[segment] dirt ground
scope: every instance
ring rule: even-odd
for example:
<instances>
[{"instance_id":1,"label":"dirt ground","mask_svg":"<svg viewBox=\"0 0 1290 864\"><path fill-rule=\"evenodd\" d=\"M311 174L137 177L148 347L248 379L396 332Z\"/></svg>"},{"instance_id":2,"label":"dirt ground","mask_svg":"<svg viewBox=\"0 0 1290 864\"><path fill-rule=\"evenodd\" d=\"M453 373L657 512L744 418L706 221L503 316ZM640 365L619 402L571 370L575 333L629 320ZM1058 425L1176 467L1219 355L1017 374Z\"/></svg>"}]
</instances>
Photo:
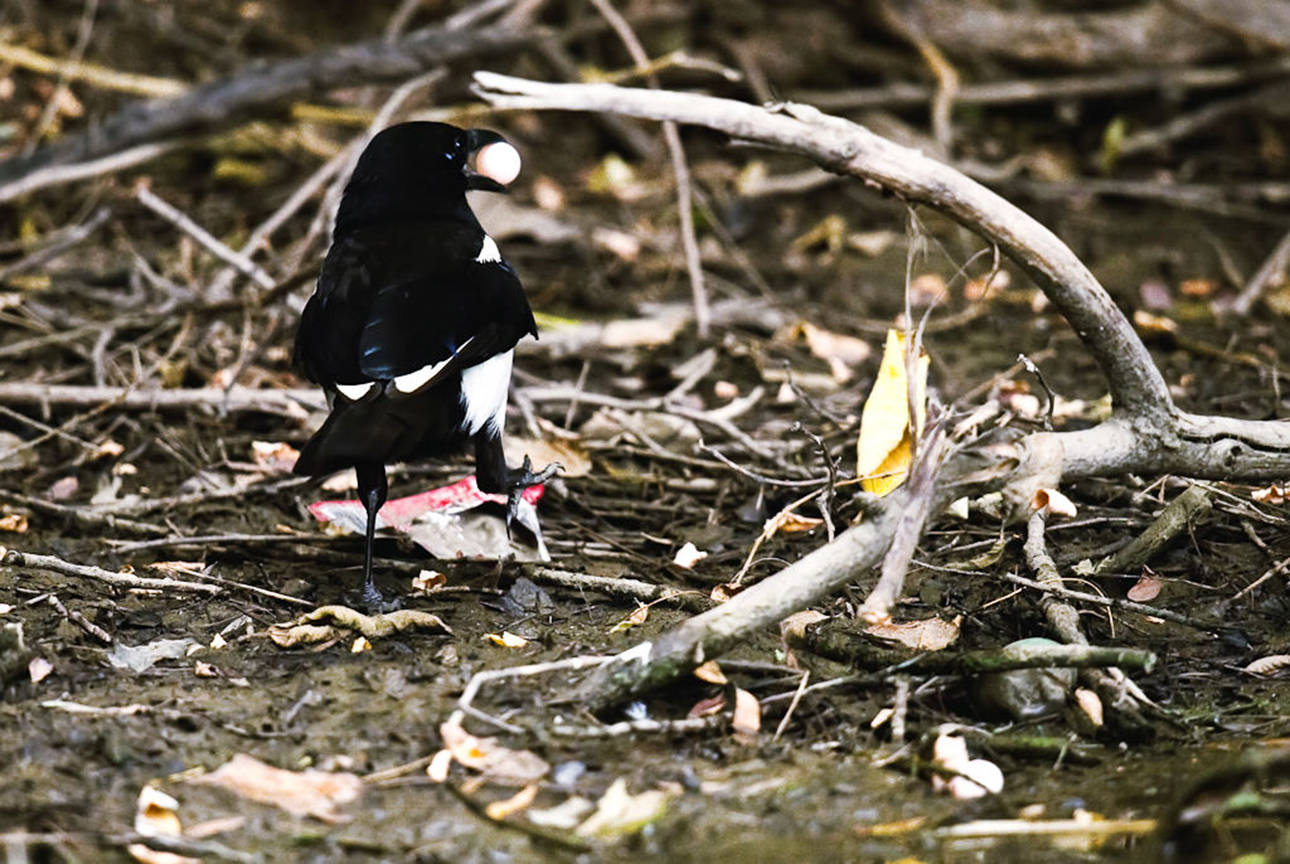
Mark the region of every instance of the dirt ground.
<instances>
[{"instance_id":1,"label":"dirt ground","mask_svg":"<svg viewBox=\"0 0 1290 864\"><path fill-rule=\"evenodd\" d=\"M1152 649L1159 663L1133 679L1163 710L1147 737L1078 734L1067 715L1017 723L982 712L963 676L915 676L905 704L905 747L873 719L894 702L894 684L847 684L845 665L795 650L767 631L723 659L727 678L763 704L760 732L732 731L728 710L706 723L586 739L561 732L630 719L678 720L734 690L698 679L601 718L565 698L579 676L559 671L484 687L474 706L515 727L498 740L547 762L533 801L500 820L469 808L506 800L527 784L454 767L445 786L425 772L466 684L479 671L623 650L680 622L743 566L767 519L804 492L749 476L798 481L827 472L816 435L843 478L853 475L860 409L877 371L885 331L902 311L911 241L927 248L913 259L914 286L947 286L926 331L934 391L964 412L990 397L996 376L1044 399L1039 383L1014 367L1019 352L1036 359L1054 393L1089 405L1057 420L1059 429L1092 422L1106 382L1075 336L1006 262L1007 287L973 299L964 284L991 270L979 238L931 213L902 203L840 180L803 193L741 194L741 171L784 175L808 167L785 156L735 148L699 131L685 137L697 184L709 194L697 213L710 290L724 317L704 340L689 321L651 331L689 299L667 159L633 160L630 177L619 173L605 129L587 117L521 114L469 118L517 141L527 164L508 207L481 216L523 278L544 335L517 355L509 433L556 443L574 471L550 485L538 509L554 569L677 587L684 599L640 605L618 592L555 585L535 564L435 560L392 532L378 541L379 585L409 608L434 613L452 630L375 636L357 650L352 632L308 647L279 648L269 629L319 605L352 605L361 576L362 539L324 532L307 505L348 494L298 480L256 441L299 447L322 417L317 410L127 409L113 403L0 406L1 453L41 435L0 464L5 548L137 575L205 582L218 594L122 587L30 566L0 567L0 626L20 625L28 653L0 653L0 829L9 862L126 860L141 789L152 784L168 793L204 860L639 861L1140 861L1155 853L1158 840L1143 831L1078 842L953 836L954 826L1003 817L1163 820L1197 779L1290 736L1290 706L1283 682L1241 670L1253 659L1287 653L1286 507L1240 484L1206 484L1214 509L1150 563L1160 589L1151 604L1225 626L1196 629L1131 611L1081 608L1090 642ZM357 129L260 124L124 174L6 204L2 269L44 236L107 206L107 221L70 254L7 280L0 345L4 382L183 388L308 386L290 367L290 340L322 246L302 242L318 203L291 220L274 247L277 279L294 253L306 277L263 307L240 279L231 302L201 296L223 266L133 198L137 177L235 247L320 163L303 139L323 132L342 143ZM1282 348L1290 329L1277 307L1236 321L1216 318L1211 303L1234 292L1233 272L1251 273L1290 224L1284 208L1228 216L1140 201L1024 195L1016 200L1070 244L1125 309L1150 309L1141 329L1181 408L1265 419L1284 417ZM1038 599L1000 577L1027 571L1018 527L973 507L968 518L937 516L919 547L898 619L962 618L956 652L1047 634ZM1189 483L1182 478L1119 477L1072 485L1078 516L1050 525L1049 548L1063 571L1125 544ZM241 753L290 771L317 769L366 778L357 799L300 815L197 780ZM933 792L924 758L940 724L960 724L1006 776L1003 793L965 802ZM1281 850L1274 765L1265 807L1189 843L1177 860L1231 860L1241 850ZM632 796L658 792L657 811L635 797L615 829L584 837L557 825L543 837L515 825L578 797L597 805L620 778ZM758 549L747 579L764 577L827 541L825 525L775 534ZM656 407L696 367L681 404L703 412L762 390L729 433ZM471 473L466 457L396 469L391 495L410 495ZM1222 137L1198 145L1188 172L1237 181L1253 170L1226 155L1238 143ZM117 649L186 638L192 646L137 672L112 664ZM848 363L813 348L801 324L864 341L873 352ZM1042 148L1059 134L1041 122L992 134L999 147ZM870 585L862 581L818 610L849 619ZM276 40L269 55L345 37L313 22L299 45ZM592 323L635 321L614 345L584 337ZM828 515L841 526L860 510L840 487ZM577 383L587 400L547 399L542 390ZM300 10L281 3L273 32L291 32ZM15 105L45 92L17 71ZM686 542L708 554L688 569L672 563ZM45 21L75 22L80 4L57 4ZM828 686L793 699L803 669ZM1085 587L1121 598L1133 584L1104 580ZM421 570L443 573L443 588L415 591ZM167 60L153 74L195 76L196 71ZM1016 428L1035 428L1042 416L1017 408ZM103 34L129 31L129 17L105 20ZM498 730L469 716L464 727L482 737ZM118 45L95 60L129 67ZM1006 539L988 566L969 562ZM724 466L705 446L714 446L746 471ZM998 111L998 125L1030 120Z\"/></svg>"}]
</instances>

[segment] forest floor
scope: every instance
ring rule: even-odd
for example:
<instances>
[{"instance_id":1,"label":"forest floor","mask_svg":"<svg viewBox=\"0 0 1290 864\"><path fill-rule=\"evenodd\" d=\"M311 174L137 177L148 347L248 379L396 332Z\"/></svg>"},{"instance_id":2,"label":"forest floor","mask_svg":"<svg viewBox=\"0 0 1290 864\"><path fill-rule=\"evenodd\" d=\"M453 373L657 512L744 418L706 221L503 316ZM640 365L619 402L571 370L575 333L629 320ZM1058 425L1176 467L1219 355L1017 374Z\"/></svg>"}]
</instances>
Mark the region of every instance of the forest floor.
<instances>
[{"instance_id":1,"label":"forest floor","mask_svg":"<svg viewBox=\"0 0 1290 864\"><path fill-rule=\"evenodd\" d=\"M292 409L124 408L115 401L0 405L4 547L132 575L204 582L212 593L115 585L36 567L0 567L0 625L20 624L28 652L0 684L0 830L40 835L41 860L96 860L123 853L145 785L173 795L190 840L212 860L574 860L581 852L663 861L1035 860L1036 839L955 838L951 827L986 818L1163 819L1189 784L1248 748L1290 737L1290 702L1282 682L1241 670L1255 658L1290 653L1285 574L1243 591L1290 556L1286 510L1273 489L1205 483L1213 509L1150 563L1151 604L1230 627L1195 629L1130 611L1083 608L1090 642L1152 649L1160 662L1133 679L1167 714L1149 738L1127 741L1076 733L1062 714L1020 724L985 713L961 676L915 676L903 698L904 744L874 718L897 702L896 684L854 685L844 665L789 648L770 631L721 659L728 679L761 702L761 731L732 730L728 686L697 680L600 719L564 699L577 674L540 674L482 688L474 707L510 724L501 758L538 757L553 768L500 820L467 807L505 801L534 778L479 777L458 765L443 784L425 772L467 682L482 670L617 652L664 631L701 607L745 565L751 582L814 550L838 527L860 512L846 485L755 547L768 519L802 496L854 475L860 410L878 369L885 332L904 310L907 264L916 303L938 297L925 333L934 390L963 413L990 397L1007 405L1019 430L1042 423L1045 391L1015 363L1028 354L1059 398L1057 429L1094 421L1106 383L1078 340L1018 270L982 298L990 255L970 232L903 204L841 180L802 192L746 192L752 173L785 176L806 166L781 155L727 149L702 132L686 138L697 185L712 192L698 226L718 320L709 338L695 335L666 159L626 168L604 157L602 130L585 117L514 115L469 120L505 132L524 151L526 170L504 205L480 201L481 217L523 279L544 333L518 352L508 431L539 465L555 457L568 468L538 504L550 565L435 559L392 531L378 541L378 584L407 608L433 613L451 630L407 631L360 641L349 631L309 647L278 647L271 629L319 605L352 605L361 576L362 538L323 530L307 506L349 494L290 476L290 455L320 422L319 401ZM3 381L114 387L160 378L173 391L237 384L268 390L309 387L290 366L290 346L308 278L262 307L250 288L222 299L200 295L222 266L141 205L122 178L11 208L17 236L39 236L107 207L111 216L68 254L6 281ZM1156 204L1072 198L1017 201L1066 240L1125 309L1149 309L1141 330L1182 408L1265 419L1282 417L1287 319L1276 312L1231 321L1214 315L1213 302L1233 292L1232 270L1250 272L1285 231L1285 215L1223 217ZM973 505L967 516L937 515L919 548L897 620L958 622L954 650L989 649L1046 632L1038 596L1000 578L1026 571L1023 530ZM152 189L236 247L317 161L255 129L202 152L171 155L145 169ZM1049 523L1049 548L1064 573L1135 538L1189 482L1125 477L1072 484L1078 516ZM201 779L240 753L280 768L359 776L355 800L311 798L293 814ZM936 794L917 758L945 723L973 727L972 746L1004 769L1004 792L969 802ZM1045 847L1045 861L1141 860L1151 840L1131 833ZM474 469L465 457L395 470L393 497L457 481ZM556 583L550 570L673 586L677 596L642 606L620 591ZM601 832L571 832L621 778L625 813ZM818 610L849 618L869 587L863 581ZM626 717L660 721L658 730L577 736ZM121 666L124 646L153 646L156 661L139 671ZM1141 580L1084 586L1120 598ZM689 567L674 563L687 542L707 555ZM1070 745L1023 753L1022 737ZM724 705L709 723L667 725ZM317 244L299 246L305 271L322 253ZM464 725L480 737L499 730L471 716ZM546 816L548 838L533 836L533 810ZM30 249L7 245L0 271ZM303 237L313 209L283 233ZM588 803L579 820L552 809ZM188 640L167 657L159 640Z\"/></svg>"}]
</instances>

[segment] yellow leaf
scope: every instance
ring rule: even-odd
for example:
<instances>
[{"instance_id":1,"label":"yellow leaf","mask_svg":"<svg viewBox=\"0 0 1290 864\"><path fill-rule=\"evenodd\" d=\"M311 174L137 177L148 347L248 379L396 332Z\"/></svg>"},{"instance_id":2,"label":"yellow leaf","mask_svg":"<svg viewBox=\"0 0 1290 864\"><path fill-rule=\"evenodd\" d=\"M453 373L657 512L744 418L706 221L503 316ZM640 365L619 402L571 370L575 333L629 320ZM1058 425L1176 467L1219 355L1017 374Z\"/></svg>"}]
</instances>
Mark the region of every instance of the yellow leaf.
<instances>
[{"instance_id":1,"label":"yellow leaf","mask_svg":"<svg viewBox=\"0 0 1290 864\"><path fill-rule=\"evenodd\" d=\"M614 625L609 632L614 633L623 632L646 621L648 617L650 606L641 603L634 611Z\"/></svg>"},{"instance_id":2,"label":"yellow leaf","mask_svg":"<svg viewBox=\"0 0 1290 864\"><path fill-rule=\"evenodd\" d=\"M914 401L916 408L915 429L911 432L909 414L909 384L906 372L905 335L894 329L888 331L881 367L862 412L861 429L857 445L857 472L866 491L879 496L886 495L905 481L911 459L913 435L921 434L926 415L926 382L930 360L925 352L920 353L915 366Z\"/></svg>"},{"instance_id":3,"label":"yellow leaf","mask_svg":"<svg viewBox=\"0 0 1290 864\"><path fill-rule=\"evenodd\" d=\"M527 645L529 641L522 637L505 630L502 634L486 633L483 638L493 642L500 647L511 648L519 648Z\"/></svg>"}]
</instances>

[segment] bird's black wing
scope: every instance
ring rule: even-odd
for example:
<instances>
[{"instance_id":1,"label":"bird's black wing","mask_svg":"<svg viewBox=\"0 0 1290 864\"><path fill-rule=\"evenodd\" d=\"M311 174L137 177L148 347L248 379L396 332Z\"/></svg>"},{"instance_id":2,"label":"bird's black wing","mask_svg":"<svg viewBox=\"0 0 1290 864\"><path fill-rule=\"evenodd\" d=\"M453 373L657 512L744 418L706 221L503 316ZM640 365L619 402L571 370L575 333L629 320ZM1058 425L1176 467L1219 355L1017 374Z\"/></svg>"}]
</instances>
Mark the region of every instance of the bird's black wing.
<instances>
[{"instance_id":1,"label":"bird's black wing","mask_svg":"<svg viewBox=\"0 0 1290 864\"><path fill-rule=\"evenodd\" d=\"M471 366L512 348L525 334L537 334L532 314L518 278L504 261L476 261L484 238L477 226L438 223L419 223L357 232L335 241L324 265L317 290L303 312L296 345L296 358L310 378L326 387L395 379L440 364L432 380L438 380L453 370Z\"/></svg>"}]
</instances>

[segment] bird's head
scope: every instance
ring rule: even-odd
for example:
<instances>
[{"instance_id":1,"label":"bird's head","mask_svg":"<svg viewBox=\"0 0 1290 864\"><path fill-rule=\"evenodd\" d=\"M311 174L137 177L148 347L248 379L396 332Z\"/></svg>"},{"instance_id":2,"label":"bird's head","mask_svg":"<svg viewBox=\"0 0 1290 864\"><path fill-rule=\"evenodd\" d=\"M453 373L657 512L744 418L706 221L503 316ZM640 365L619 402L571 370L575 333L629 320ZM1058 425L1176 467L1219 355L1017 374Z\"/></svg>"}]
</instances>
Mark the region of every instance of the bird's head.
<instances>
[{"instance_id":1,"label":"bird's head","mask_svg":"<svg viewBox=\"0 0 1290 864\"><path fill-rule=\"evenodd\" d=\"M504 192L520 171L519 153L498 133L482 129L464 130L448 124L433 122L409 122L388 127L377 134L365 148L346 187L337 218L337 226L362 224L393 218L473 218L464 197L467 190Z\"/></svg>"}]
</instances>

